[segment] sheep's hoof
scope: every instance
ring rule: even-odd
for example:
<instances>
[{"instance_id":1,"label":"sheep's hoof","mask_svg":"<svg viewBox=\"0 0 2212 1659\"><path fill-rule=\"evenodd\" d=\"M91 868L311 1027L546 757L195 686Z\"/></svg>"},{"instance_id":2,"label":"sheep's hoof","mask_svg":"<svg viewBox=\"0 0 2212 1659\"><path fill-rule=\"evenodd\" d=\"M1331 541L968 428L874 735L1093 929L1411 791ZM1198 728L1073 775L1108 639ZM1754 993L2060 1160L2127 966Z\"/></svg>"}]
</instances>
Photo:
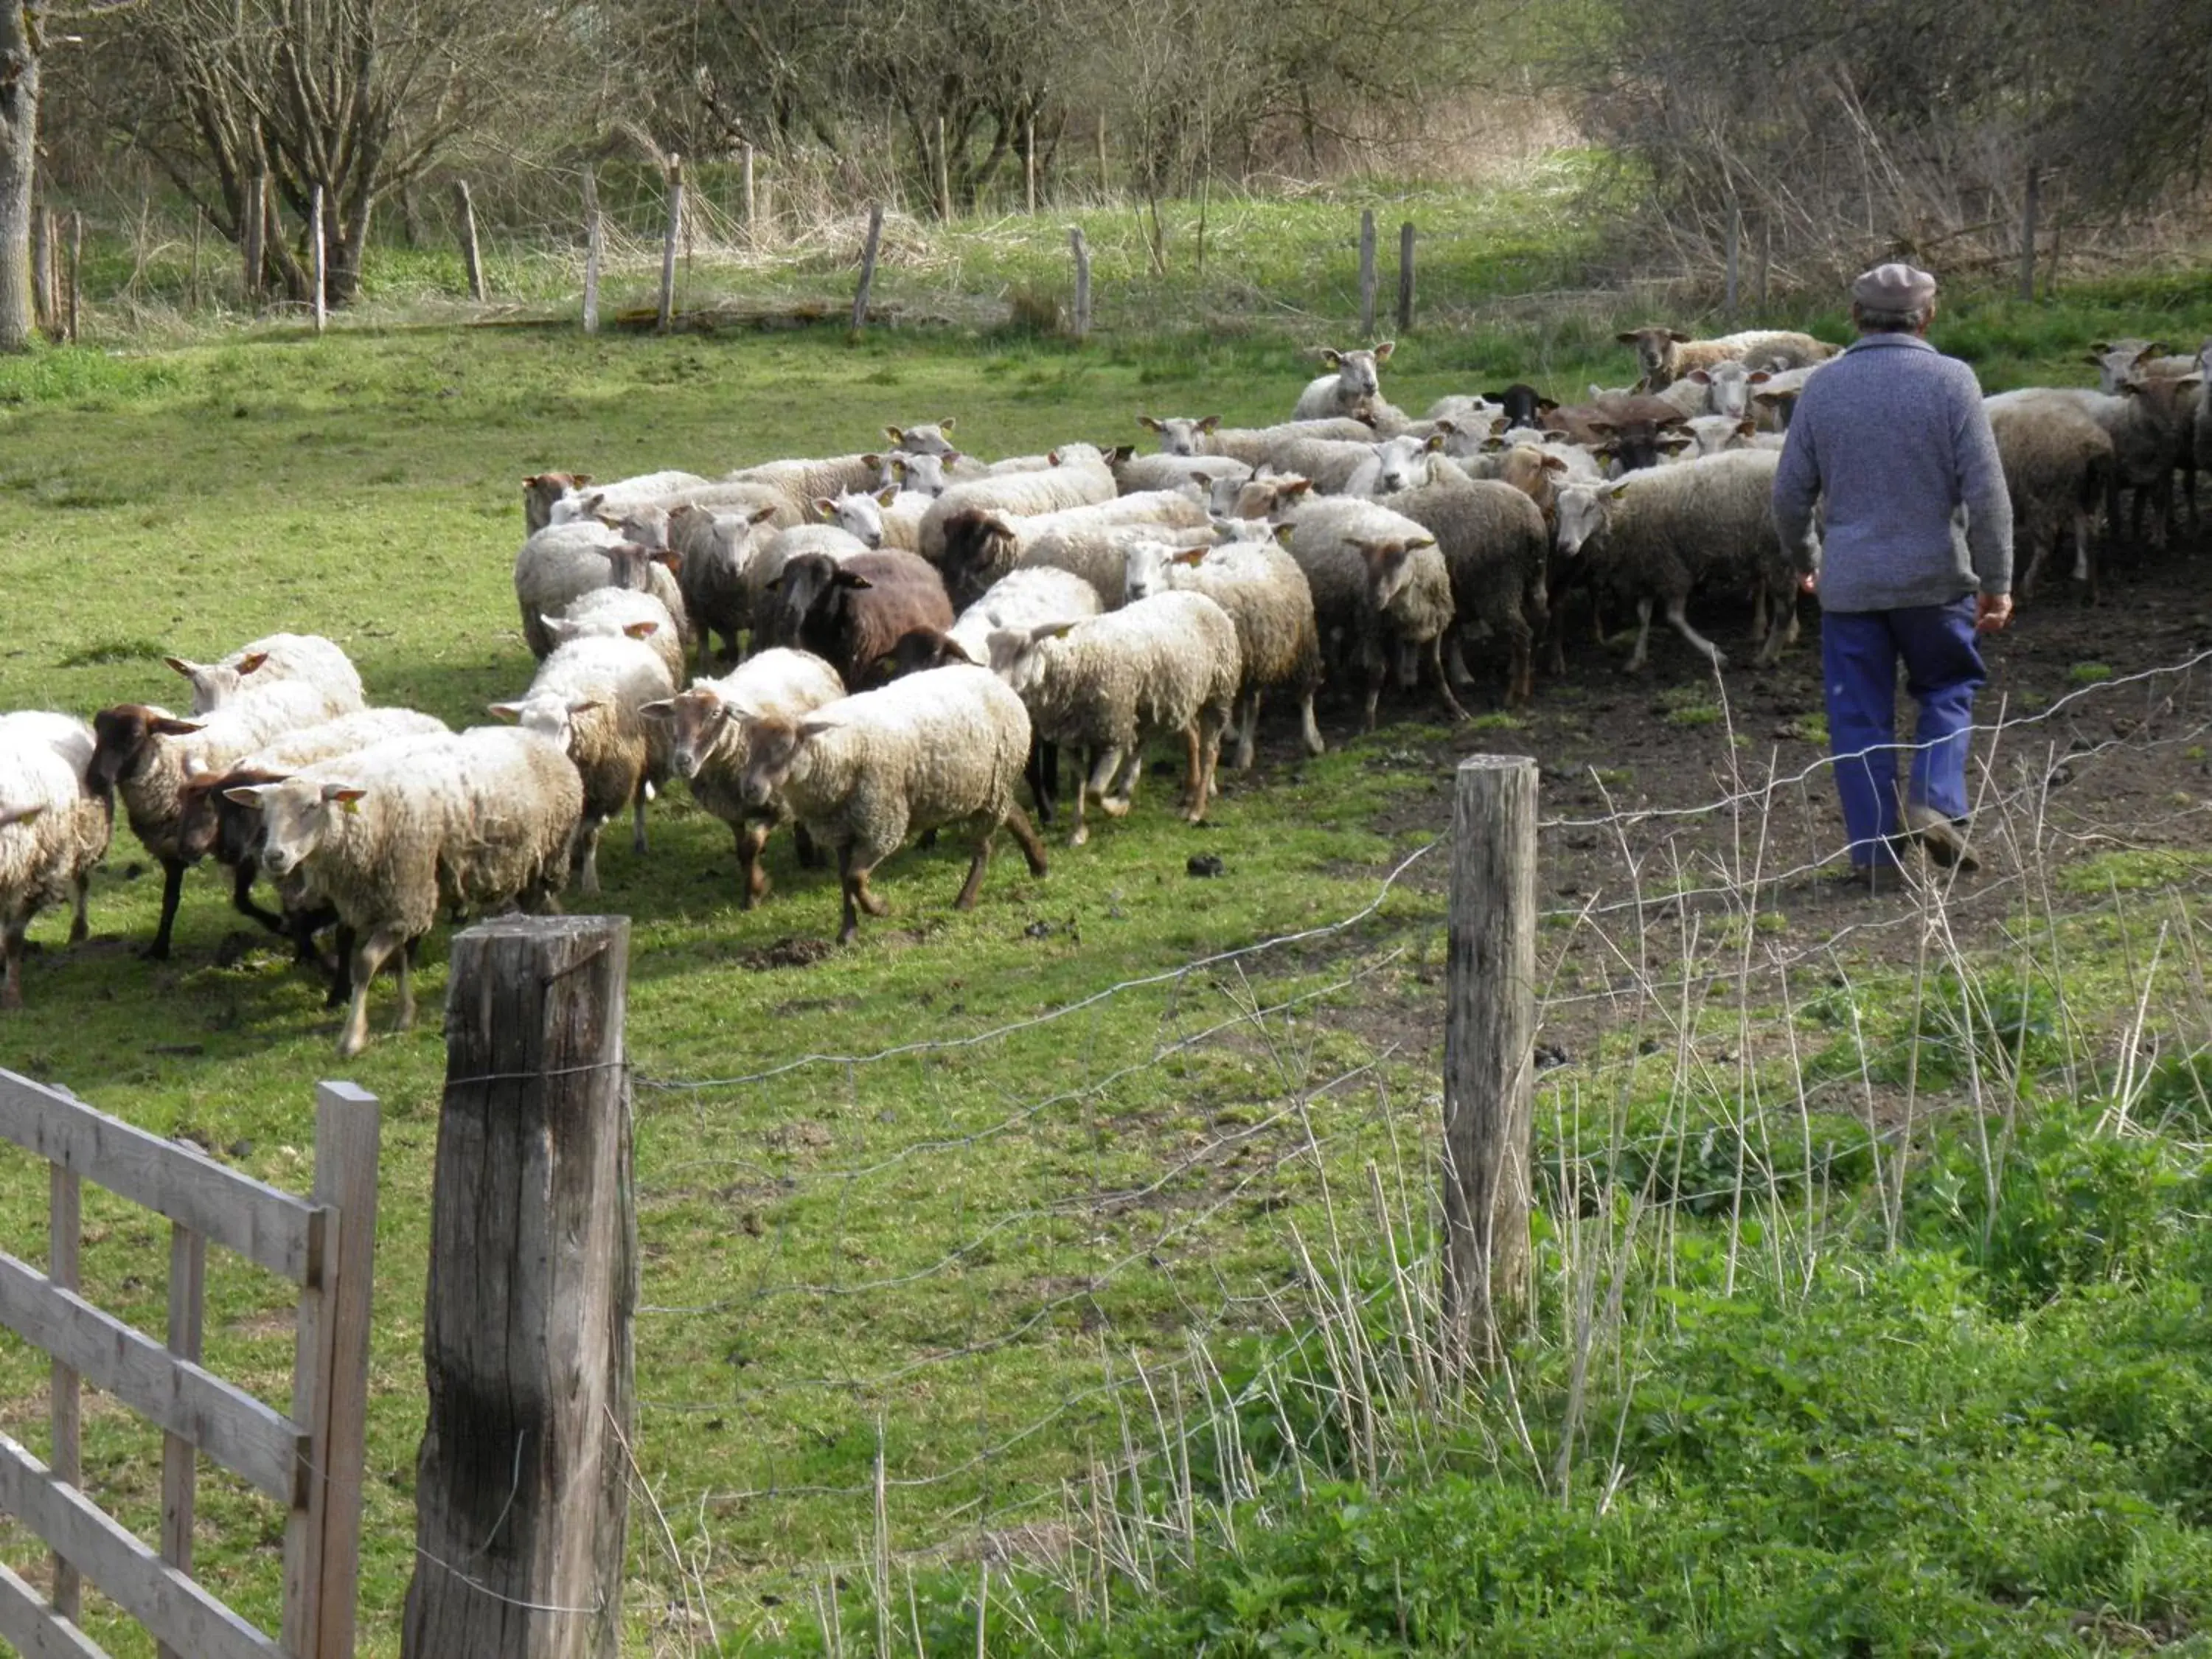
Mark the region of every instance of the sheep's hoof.
<instances>
[{"instance_id":1,"label":"sheep's hoof","mask_svg":"<svg viewBox=\"0 0 2212 1659\"><path fill-rule=\"evenodd\" d=\"M1118 819L1127 815L1131 809L1132 802L1128 797L1115 798L1108 797L1100 799L1099 808L1110 817Z\"/></svg>"},{"instance_id":2,"label":"sheep's hoof","mask_svg":"<svg viewBox=\"0 0 2212 1659\"><path fill-rule=\"evenodd\" d=\"M368 1040L365 1033L349 1030L341 1035L337 1048L338 1057L344 1060L355 1057L366 1048Z\"/></svg>"},{"instance_id":3,"label":"sheep's hoof","mask_svg":"<svg viewBox=\"0 0 2212 1659\"><path fill-rule=\"evenodd\" d=\"M84 920L80 919L73 922L68 938L68 944L72 946L84 943L89 937L88 925Z\"/></svg>"},{"instance_id":4,"label":"sheep's hoof","mask_svg":"<svg viewBox=\"0 0 2212 1659\"><path fill-rule=\"evenodd\" d=\"M1087 842L1089 836L1088 826L1077 828L1070 835L1067 844L1072 848L1083 846Z\"/></svg>"},{"instance_id":5,"label":"sheep's hoof","mask_svg":"<svg viewBox=\"0 0 2212 1659\"><path fill-rule=\"evenodd\" d=\"M836 943L841 946L850 945L856 940L859 930L856 924L842 927L836 937Z\"/></svg>"}]
</instances>

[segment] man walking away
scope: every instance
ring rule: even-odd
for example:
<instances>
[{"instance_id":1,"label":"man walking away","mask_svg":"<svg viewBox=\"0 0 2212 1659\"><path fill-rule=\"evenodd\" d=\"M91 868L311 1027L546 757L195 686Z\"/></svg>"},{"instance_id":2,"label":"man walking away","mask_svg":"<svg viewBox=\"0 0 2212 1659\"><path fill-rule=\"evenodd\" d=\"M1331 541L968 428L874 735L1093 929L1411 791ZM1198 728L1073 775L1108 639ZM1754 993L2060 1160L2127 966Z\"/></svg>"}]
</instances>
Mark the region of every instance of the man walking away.
<instances>
[{"instance_id":1,"label":"man walking away","mask_svg":"<svg viewBox=\"0 0 2212 1659\"><path fill-rule=\"evenodd\" d=\"M2003 629L2011 616L2012 522L2009 501L1978 380L1967 365L1937 353L1924 338L1936 307L1934 276L1894 262L1863 273L1852 284L1852 319L1861 337L1807 382L1791 420L1772 495L1776 524L1788 556L1806 547L1816 497L1826 506L1818 578L1805 576L1820 598L1826 713L1851 861L1862 876L1895 867L1904 842L1917 838L1941 864L1975 867L1964 830L1968 811L1966 771L1975 694L1986 677L1975 635ZM1896 672L1900 659L1919 714L1900 822L1895 720Z\"/></svg>"}]
</instances>

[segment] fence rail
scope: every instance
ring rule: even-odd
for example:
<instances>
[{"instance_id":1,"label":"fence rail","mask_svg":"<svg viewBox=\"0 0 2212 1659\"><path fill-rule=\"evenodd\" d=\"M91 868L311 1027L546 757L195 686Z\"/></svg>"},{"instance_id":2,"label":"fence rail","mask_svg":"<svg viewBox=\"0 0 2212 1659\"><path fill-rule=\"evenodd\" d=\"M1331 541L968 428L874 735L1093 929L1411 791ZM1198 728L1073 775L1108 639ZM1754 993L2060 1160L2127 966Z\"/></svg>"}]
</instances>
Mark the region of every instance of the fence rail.
<instances>
[{"instance_id":1,"label":"fence rail","mask_svg":"<svg viewBox=\"0 0 2212 1659\"><path fill-rule=\"evenodd\" d=\"M340 1659L354 1651L380 1118L378 1102L348 1083L319 1088L313 1194L302 1200L100 1112L62 1090L0 1069L0 1136L49 1161L52 1176L49 1273L0 1252L0 1322L52 1358L52 1462L0 1435L0 1510L31 1528L54 1551L53 1594L44 1598L18 1575L0 1568L0 1637L30 1656L92 1656L104 1651L78 1627L80 1579L88 1579L155 1638L162 1654L193 1659ZM299 1285L295 1393L288 1415L200 1365L205 1245L211 1241ZM197 1459L203 1455L286 1506L283 1630L273 1640L190 1577ZM169 1329L161 1342L87 1301L76 1289L84 1179L171 1220ZM162 1543L157 1552L79 1491L79 1389L88 1381L163 1431Z\"/></svg>"}]
</instances>

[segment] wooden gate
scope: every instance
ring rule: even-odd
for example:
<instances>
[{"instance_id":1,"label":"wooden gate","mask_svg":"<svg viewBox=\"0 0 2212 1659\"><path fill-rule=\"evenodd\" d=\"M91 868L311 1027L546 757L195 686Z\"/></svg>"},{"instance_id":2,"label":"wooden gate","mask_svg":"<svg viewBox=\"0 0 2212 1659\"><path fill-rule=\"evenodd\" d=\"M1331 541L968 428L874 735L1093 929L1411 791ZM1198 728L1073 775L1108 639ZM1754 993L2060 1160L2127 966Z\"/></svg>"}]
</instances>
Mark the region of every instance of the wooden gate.
<instances>
[{"instance_id":1,"label":"wooden gate","mask_svg":"<svg viewBox=\"0 0 2212 1659\"><path fill-rule=\"evenodd\" d=\"M65 1091L0 1069L0 1136L50 1162L51 1215L47 1272L0 1250L0 1322L52 1357L52 1467L0 1434L0 1510L34 1530L54 1551L51 1600L0 1564L0 1638L28 1656L89 1659L104 1652L76 1626L82 1580L88 1579L179 1659L350 1659L354 1649L380 1123L378 1102L348 1083L325 1083L317 1089L315 1181L311 1198L295 1197L87 1106ZM204 1455L287 1506L282 1641L243 1620L191 1577L197 1456ZM212 1242L299 1285L293 1403L289 1417L200 1365L205 1250ZM81 1182L86 1179L172 1222L167 1343L158 1342L77 1295ZM80 1382L89 1382L163 1430L162 1527L158 1553L78 1491Z\"/></svg>"}]
</instances>

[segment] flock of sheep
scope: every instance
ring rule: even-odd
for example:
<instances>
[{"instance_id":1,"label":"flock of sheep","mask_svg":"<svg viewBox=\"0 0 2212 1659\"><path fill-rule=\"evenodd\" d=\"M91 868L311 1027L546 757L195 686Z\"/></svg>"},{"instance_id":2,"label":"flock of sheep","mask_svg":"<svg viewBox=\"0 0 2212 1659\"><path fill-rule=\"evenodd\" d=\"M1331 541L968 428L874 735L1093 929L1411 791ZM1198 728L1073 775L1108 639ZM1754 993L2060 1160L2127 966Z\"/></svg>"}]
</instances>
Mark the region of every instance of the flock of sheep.
<instances>
[{"instance_id":1,"label":"flock of sheep","mask_svg":"<svg viewBox=\"0 0 2212 1659\"><path fill-rule=\"evenodd\" d=\"M952 422L887 431L885 452L751 466L718 480L663 471L610 483L553 472L524 481L526 537L514 570L524 635L539 665L524 696L490 710L511 723L454 732L428 714L368 706L354 665L325 638L280 633L209 665L169 659L192 689L187 712L125 703L83 720L40 712L0 715L0 1006L19 1005L24 928L40 907L73 902L81 939L90 871L107 852L116 799L166 877L153 957L166 957L185 869L210 854L231 872L234 904L319 964L319 929L337 929L331 1002L347 1004L340 1054L366 1043L368 986L386 961L397 963L402 1028L412 1018L410 954L440 912L550 904L572 876L592 894L602 830L627 811L641 854L647 805L672 772L735 836L746 908L766 894L761 851L777 824L794 822L802 862L834 851L842 889L841 942L882 908L869 876L911 836L965 822L976 834L959 906L972 906L1002 825L1042 875L1046 854L1016 794L1024 779L1041 821L1055 816L1062 747L1081 750L1069 841L1130 810L1150 738L1182 739L1183 814L1204 818L1224 738L1249 768L1264 698L1294 699L1307 751L1322 750L1313 696L1327 672L1358 680L1369 727L1389 678L1413 691L1425 672L1448 710L1464 717L1462 637L1476 623L1503 651L1505 699L1531 696L1538 631L1557 672L1571 608L1627 603L1640 617L1632 667L1643 665L1655 611L1718 665L1686 608L1700 592L1751 597L1761 661L1796 635L1798 567L1818 551L1780 546L1768 503L1790 405L1834 349L1804 335L1763 331L1704 342L1656 327L1627 333L1643 372L1637 386L1562 407L1527 387L1443 399L1416 421L1382 398L1377 373L1393 348L1335 352L1281 425L1229 430L1215 418L1139 418L1161 441L1153 455L1078 444L986 465L956 449ZM2124 488L2172 527L2173 479L2212 466L2211 343L2195 359L2136 340L2097 346L2100 390L2033 389L1990 398L2030 586L2062 534L2092 583L2090 516L2100 496L2116 526ZM274 884L276 908L254 900L258 876Z\"/></svg>"}]
</instances>

